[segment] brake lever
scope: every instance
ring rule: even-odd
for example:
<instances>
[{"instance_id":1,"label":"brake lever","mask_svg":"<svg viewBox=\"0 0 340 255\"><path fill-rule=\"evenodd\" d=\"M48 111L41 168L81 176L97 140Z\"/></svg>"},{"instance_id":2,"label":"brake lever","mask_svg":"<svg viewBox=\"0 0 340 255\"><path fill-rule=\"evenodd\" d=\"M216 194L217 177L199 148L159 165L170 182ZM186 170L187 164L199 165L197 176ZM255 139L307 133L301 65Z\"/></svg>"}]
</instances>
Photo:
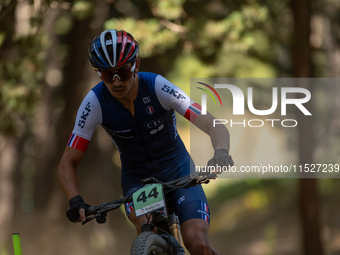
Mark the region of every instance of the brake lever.
<instances>
[{"instance_id":1,"label":"brake lever","mask_svg":"<svg viewBox=\"0 0 340 255\"><path fill-rule=\"evenodd\" d=\"M215 173L214 173L207 175L206 178L211 179L216 179L217 178L217 174Z\"/></svg>"},{"instance_id":2,"label":"brake lever","mask_svg":"<svg viewBox=\"0 0 340 255\"><path fill-rule=\"evenodd\" d=\"M92 215L94 216L90 216L86 218L86 221L82 222L83 227L85 224L98 217L98 215Z\"/></svg>"}]
</instances>

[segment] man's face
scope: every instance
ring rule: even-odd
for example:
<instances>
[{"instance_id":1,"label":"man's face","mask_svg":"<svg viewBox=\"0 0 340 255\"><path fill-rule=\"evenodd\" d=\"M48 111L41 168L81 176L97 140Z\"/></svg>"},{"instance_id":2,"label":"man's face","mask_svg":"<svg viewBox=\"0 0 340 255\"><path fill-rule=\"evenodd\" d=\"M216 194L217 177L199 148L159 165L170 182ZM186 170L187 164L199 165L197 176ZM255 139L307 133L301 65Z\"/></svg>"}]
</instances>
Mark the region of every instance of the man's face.
<instances>
[{"instance_id":1,"label":"man's face","mask_svg":"<svg viewBox=\"0 0 340 255\"><path fill-rule=\"evenodd\" d=\"M98 70L101 74L101 78L104 82L105 85L109 90L112 96L118 99L123 99L128 95L132 88L134 84L135 76L134 77L135 69L137 72L136 64L137 61L133 63L128 63L125 65L114 68L102 70Z\"/></svg>"}]
</instances>

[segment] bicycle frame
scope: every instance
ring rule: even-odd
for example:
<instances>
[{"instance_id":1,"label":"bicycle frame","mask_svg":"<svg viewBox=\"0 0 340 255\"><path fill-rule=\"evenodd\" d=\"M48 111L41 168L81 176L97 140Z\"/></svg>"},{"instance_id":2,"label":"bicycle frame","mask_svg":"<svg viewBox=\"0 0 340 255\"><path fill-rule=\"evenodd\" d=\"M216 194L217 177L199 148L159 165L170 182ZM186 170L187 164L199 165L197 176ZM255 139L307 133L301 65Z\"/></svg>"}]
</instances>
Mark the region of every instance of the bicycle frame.
<instances>
[{"instance_id":1,"label":"bicycle frame","mask_svg":"<svg viewBox=\"0 0 340 255\"><path fill-rule=\"evenodd\" d=\"M178 216L173 212L169 215L168 209L170 204L170 199L166 195L166 206L146 214L148 222L142 226L141 232L152 232L156 229L159 235L166 240L170 248L174 252L171 254L184 255L184 251L182 238ZM200 184L209 182L209 179L215 179L217 174L200 174L196 174L194 177L188 176L184 177L165 183L163 183L153 177L148 178L142 181L143 184L161 183L164 189L164 193L167 194L176 189L183 188L188 188ZM131 194L123 198L98 206L89 207L86 211L87 219L82 225L95 218L98 223L106 223L106 212L119 208L123 204L132 201L132 194Z\"/></svg>"},{"instance_id":2,"label":"bicycle frame","mask_svg":"<svg viewBox=\"0 0 340 255\"><path fill-rule=\"evenodd\" d=\"M163 207L165 208L161 209L155 211L151 213L151 217L147 217L148 221L147 223L142 226L142 232L149 231L153 231L155 227L156 228L158 232L162 231L173 236L178 242L181 246L183 246L183 242L181 232L178 216L174 213L173 212L170 216L168 213L167 208ZM152 218L152 220L150 223L150 218Z\"/></svg>"}]
</instances>

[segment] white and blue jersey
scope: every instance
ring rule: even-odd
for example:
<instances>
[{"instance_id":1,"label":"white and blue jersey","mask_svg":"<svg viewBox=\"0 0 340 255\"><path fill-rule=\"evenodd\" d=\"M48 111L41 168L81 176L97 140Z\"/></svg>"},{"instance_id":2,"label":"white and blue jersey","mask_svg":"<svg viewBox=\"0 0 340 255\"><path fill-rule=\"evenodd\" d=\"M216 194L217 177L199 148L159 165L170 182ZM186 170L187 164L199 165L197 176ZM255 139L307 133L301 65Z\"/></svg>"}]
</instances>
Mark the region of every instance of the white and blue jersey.
<instances>
[{"instance_id":1,"label":"white and blue jersey","mask_svg":"<svg viewBox=\"0 0 340 255\"><path fill-rule=\"evenodd\" d=\"M124 196L134 188L140 185L140 180L151 175L164 181L170 180L190 173L190 167L195 167L177 131L175 111L189 120L193 122L201 112L201 107L190 99L184 92L160 75L146 72L137 73L139 80L138 92L134 104L134 116L116 99L112 95L102 81L96 85L85 97L78 111L75 126L67 146L72 147L85 152L97 125L101 125L112 139L119 151L122 165L122 185ZM202 190L204 198L195 199L206 202L205 196Z\"/></svg>"},{"instance_id":2,"label":"white and blue jersey","mask_svg":"<svg viewBox=\"0 0 340 255\"><path fill-rule=\"evenodd\" d=\"M77 118L73 132L68 145L71 147L85 151L90 140L97 125L101 125L114 142L120 153L123 170L132 173L138 173L165 172L177 165L188 155L188 153L177 131L176 124L176 116L174 111L189 119L194 120L200 112L200 106L190 100L190 98L180 89L161 76L151 73L138 73L139 81L138 93L135 102L135 117L117 100L111 95L109 91L102 82L95 86L84 99L78 111Z\"/></svg>"}]
</instances>

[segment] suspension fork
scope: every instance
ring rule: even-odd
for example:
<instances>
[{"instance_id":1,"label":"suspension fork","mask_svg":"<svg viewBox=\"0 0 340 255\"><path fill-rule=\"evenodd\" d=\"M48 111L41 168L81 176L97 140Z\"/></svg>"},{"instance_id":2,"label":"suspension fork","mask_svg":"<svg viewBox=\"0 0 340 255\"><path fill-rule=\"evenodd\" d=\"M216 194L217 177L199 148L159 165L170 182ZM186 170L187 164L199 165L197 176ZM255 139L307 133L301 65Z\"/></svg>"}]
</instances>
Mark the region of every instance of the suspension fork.
<instances>
[{"instance_id":1,"label":"suspension fork","mask_svg":"<svg viewBox=\"0 0 340 255\"><path fill-rule=\"evenodd\" d=\"M183 247L182 235L181 232L178 216L174 214L173 214L169 216L170 218L170 227L171 235L175 237L179 244Z\"/></svg>"},{"instance_id":2,"label":"suspension fork","mask_svg":"<svg viewBox=\"0 0 340 255\"><path fill-rule=\"evenodd\" d=\"M156 224L156 226L162 229L170 234L177 240L179 244L183 247L183 241L178 216L173 213L173 214L169 215L166 208L164 207L165 208L156 211L151 214L152 220L152 222ZM152 231L154 226L153 224L146 224L142 226L142 232L147 231Z\"/></svg>"}]
</instances>

